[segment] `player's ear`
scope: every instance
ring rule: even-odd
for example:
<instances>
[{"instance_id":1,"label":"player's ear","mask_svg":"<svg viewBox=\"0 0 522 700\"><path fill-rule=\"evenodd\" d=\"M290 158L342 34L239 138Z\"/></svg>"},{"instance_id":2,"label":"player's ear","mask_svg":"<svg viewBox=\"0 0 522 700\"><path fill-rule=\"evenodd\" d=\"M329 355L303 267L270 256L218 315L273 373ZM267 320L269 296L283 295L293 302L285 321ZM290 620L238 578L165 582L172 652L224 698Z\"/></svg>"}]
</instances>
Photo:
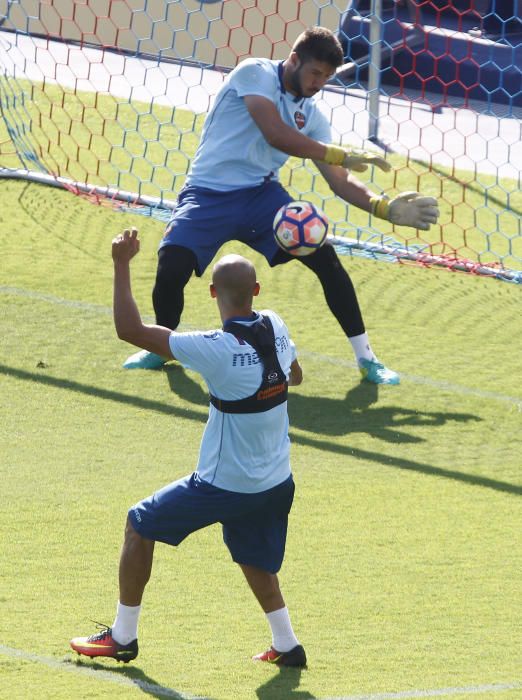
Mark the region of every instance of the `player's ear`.
<instances>
[{"instance_id":1,"label":"player's ear","mask_svg":"<svg viewBox=\"0 0 522 700\"><path fill-rule=\"evenodd\" d=\"M295 51L291 51L289 55L288 60L293 70L296 70L300 65L300 60L298 55Z\"/></svg>"},{"instance_id":2,"label":"player's ear","mask_svg":"<svg viewBox=\"0 0 522 700\"><path fill-rule=\"evenodd\" d=\"M256 282L253 291L253 296L258 296L260 291L260 286L259 282Z\"/></svg>"},{"instance_id":3,"label":"player's ear","mask_svg":"<svg viewBox=\"0 0 522 700\"><path fill-rule=\"evenodd\" d=\"M210 295L212 298L216 298L217 296L217 292L215 287L214 284L211 283L209 286Z\"/></svg>"}]
</instances>

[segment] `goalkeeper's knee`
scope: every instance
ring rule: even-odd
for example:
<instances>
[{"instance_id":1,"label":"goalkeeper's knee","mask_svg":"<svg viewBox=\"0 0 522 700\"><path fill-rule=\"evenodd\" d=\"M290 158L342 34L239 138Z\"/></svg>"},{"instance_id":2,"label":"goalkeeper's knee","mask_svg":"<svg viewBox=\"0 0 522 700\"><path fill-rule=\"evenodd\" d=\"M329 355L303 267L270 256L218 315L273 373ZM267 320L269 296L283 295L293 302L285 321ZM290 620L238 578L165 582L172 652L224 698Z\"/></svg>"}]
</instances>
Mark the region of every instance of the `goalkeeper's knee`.
<instances>
[{"instance_id":1,"label":"goalkeeper's knee","mask_svg":"<svg viewBox=\"0 0 522 700\"><path fill-rule=\"evenodd\" d=\"M327 241L312 254L308 256L303 256L298 258L303 264L316 273L320 278L322 274L331 273L332 267L336 267L341 265L338 257L333 245Z\"/></svg>"},{"instance_id":2,"label":"goalkeeper's knee","mask_svg":"<svg viewBox=\"0 0 522 700\"><path fill-rule=\"evenodd\" d=\"M342 264L333 245L328 242L312 254L298 259L316 274L323 288L327 304L347 336L358 335L365 332L365 327L354 286L348 273Z\"/></svg>"}]
</instances>

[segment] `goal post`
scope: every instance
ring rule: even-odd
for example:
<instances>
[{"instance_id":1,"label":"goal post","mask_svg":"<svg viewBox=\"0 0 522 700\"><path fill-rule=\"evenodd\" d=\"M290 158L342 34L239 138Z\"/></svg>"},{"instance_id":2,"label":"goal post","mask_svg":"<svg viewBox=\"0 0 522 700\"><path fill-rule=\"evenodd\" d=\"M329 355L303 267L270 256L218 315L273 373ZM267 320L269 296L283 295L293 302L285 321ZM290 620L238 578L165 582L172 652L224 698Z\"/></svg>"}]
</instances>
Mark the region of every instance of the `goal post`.
<instances>
[{"instance_id":1,"label":"goal post","mask_svg":"<svg viewBox=\"0 0 522 700\"><path fill-rule=\"evenodd\" d=\"M97 201L120 201L149 210L164 220L185 180L205 116L227 72L245 58L257 55L283 61L296 37L307 26L319 23L339 33L348 4L318 0L225 0L210 2L191 0L0 0L0 176L22 178L66 189ZM328 213L338 250L469 271L522 282L522 247L520 177L522 157L520 113L517 103L494 112L491 102L438 96L405 87L409 73L401 74L396 37L388 38L389 26L405 35L404 49L417 56L420 32L426 38L430 30L390 14L389 0L372 1L366 14L360 12L361 28L372 22L373 65L380 69L369 84L364 56L347 61L321 95L321 107L331 122L335 140L343 144L383 150L395 168L391 174L372 172L363 176L372 189L392 195L410 189L437 197L441 206L441 221L428 232L417 232L376 219L334 197L310 162L291 159L282 172L283 183L296 198L310 199ZM377 57L375 36L382 45L382 66ZM400 86L385 81L391 70ZM385 6L376 18L370 8ZM409 32L414 30L417 41L408 43Z\"/></svg>"}]
</instances>

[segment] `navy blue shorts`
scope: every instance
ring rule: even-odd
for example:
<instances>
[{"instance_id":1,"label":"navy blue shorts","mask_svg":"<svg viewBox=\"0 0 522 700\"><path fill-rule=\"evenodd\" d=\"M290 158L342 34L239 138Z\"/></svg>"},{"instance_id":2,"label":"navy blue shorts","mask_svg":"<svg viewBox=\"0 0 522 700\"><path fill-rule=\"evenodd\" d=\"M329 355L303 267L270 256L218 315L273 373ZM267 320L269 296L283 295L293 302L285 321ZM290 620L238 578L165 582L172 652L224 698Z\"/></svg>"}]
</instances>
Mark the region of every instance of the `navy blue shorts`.
<instances>
[{"instance_id":1,"label":"navy blue shorts","mask_svg":"<svg viewBox=\"0 0 522 700\"><path fill-rule=\"evenodd\" d=\"M180 192L172 217L167 225L165 234L160 244L160 248L167 245L178 245L192 250L197 258L196 275L201 275L224 243L235 240L243 242L264 256L270 265L279 249L273 234L273 222L275 215L281 206L293 200L279 182L269 181L259 186L224 192L193 186L187 186ZM278 263L287 261L279 256Z\"/></svg>"},{"instance_id":2,"label":"navy blue shorts","mask_svg":"<svg viewBox=\"0 0 522 700\"><path fill-rule=\"evenodd\" d=\"M240 493L224 490L211 485L192 474L168 485L129 509L128 516L133 527L144 538L177 546L190 534L207 526L220 522L223 530L223 539L236 563L254 566L274 574L278 572L283 562L286 540L288 520L295 488L292 476L274 488L258 493Z\"/></svg>"}]
</instances>

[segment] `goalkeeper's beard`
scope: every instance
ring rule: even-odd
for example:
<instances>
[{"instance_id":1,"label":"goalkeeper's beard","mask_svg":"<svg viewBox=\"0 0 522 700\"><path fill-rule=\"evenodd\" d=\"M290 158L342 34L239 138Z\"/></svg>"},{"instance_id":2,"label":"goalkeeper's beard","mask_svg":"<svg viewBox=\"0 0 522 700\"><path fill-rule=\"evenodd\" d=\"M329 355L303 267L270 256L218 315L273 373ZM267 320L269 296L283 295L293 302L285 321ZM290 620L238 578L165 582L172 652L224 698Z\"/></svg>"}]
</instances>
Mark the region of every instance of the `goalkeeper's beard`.
<instances>
[{"instance_id":1,"label":"goalkeeper's beard","mask_svg":"<svg viewBox=\"0 0 522 700\"><path fill-rule=\"evenodd\" d=\"M302 64L290 75L290 86L292 93L294 93L297 98L305 98L313 96L317 92L316 90L312 91L309 95L304 94L304 90L303 90L300 77L300 73L302 68Z\"/></svg>"}]
</instances>

